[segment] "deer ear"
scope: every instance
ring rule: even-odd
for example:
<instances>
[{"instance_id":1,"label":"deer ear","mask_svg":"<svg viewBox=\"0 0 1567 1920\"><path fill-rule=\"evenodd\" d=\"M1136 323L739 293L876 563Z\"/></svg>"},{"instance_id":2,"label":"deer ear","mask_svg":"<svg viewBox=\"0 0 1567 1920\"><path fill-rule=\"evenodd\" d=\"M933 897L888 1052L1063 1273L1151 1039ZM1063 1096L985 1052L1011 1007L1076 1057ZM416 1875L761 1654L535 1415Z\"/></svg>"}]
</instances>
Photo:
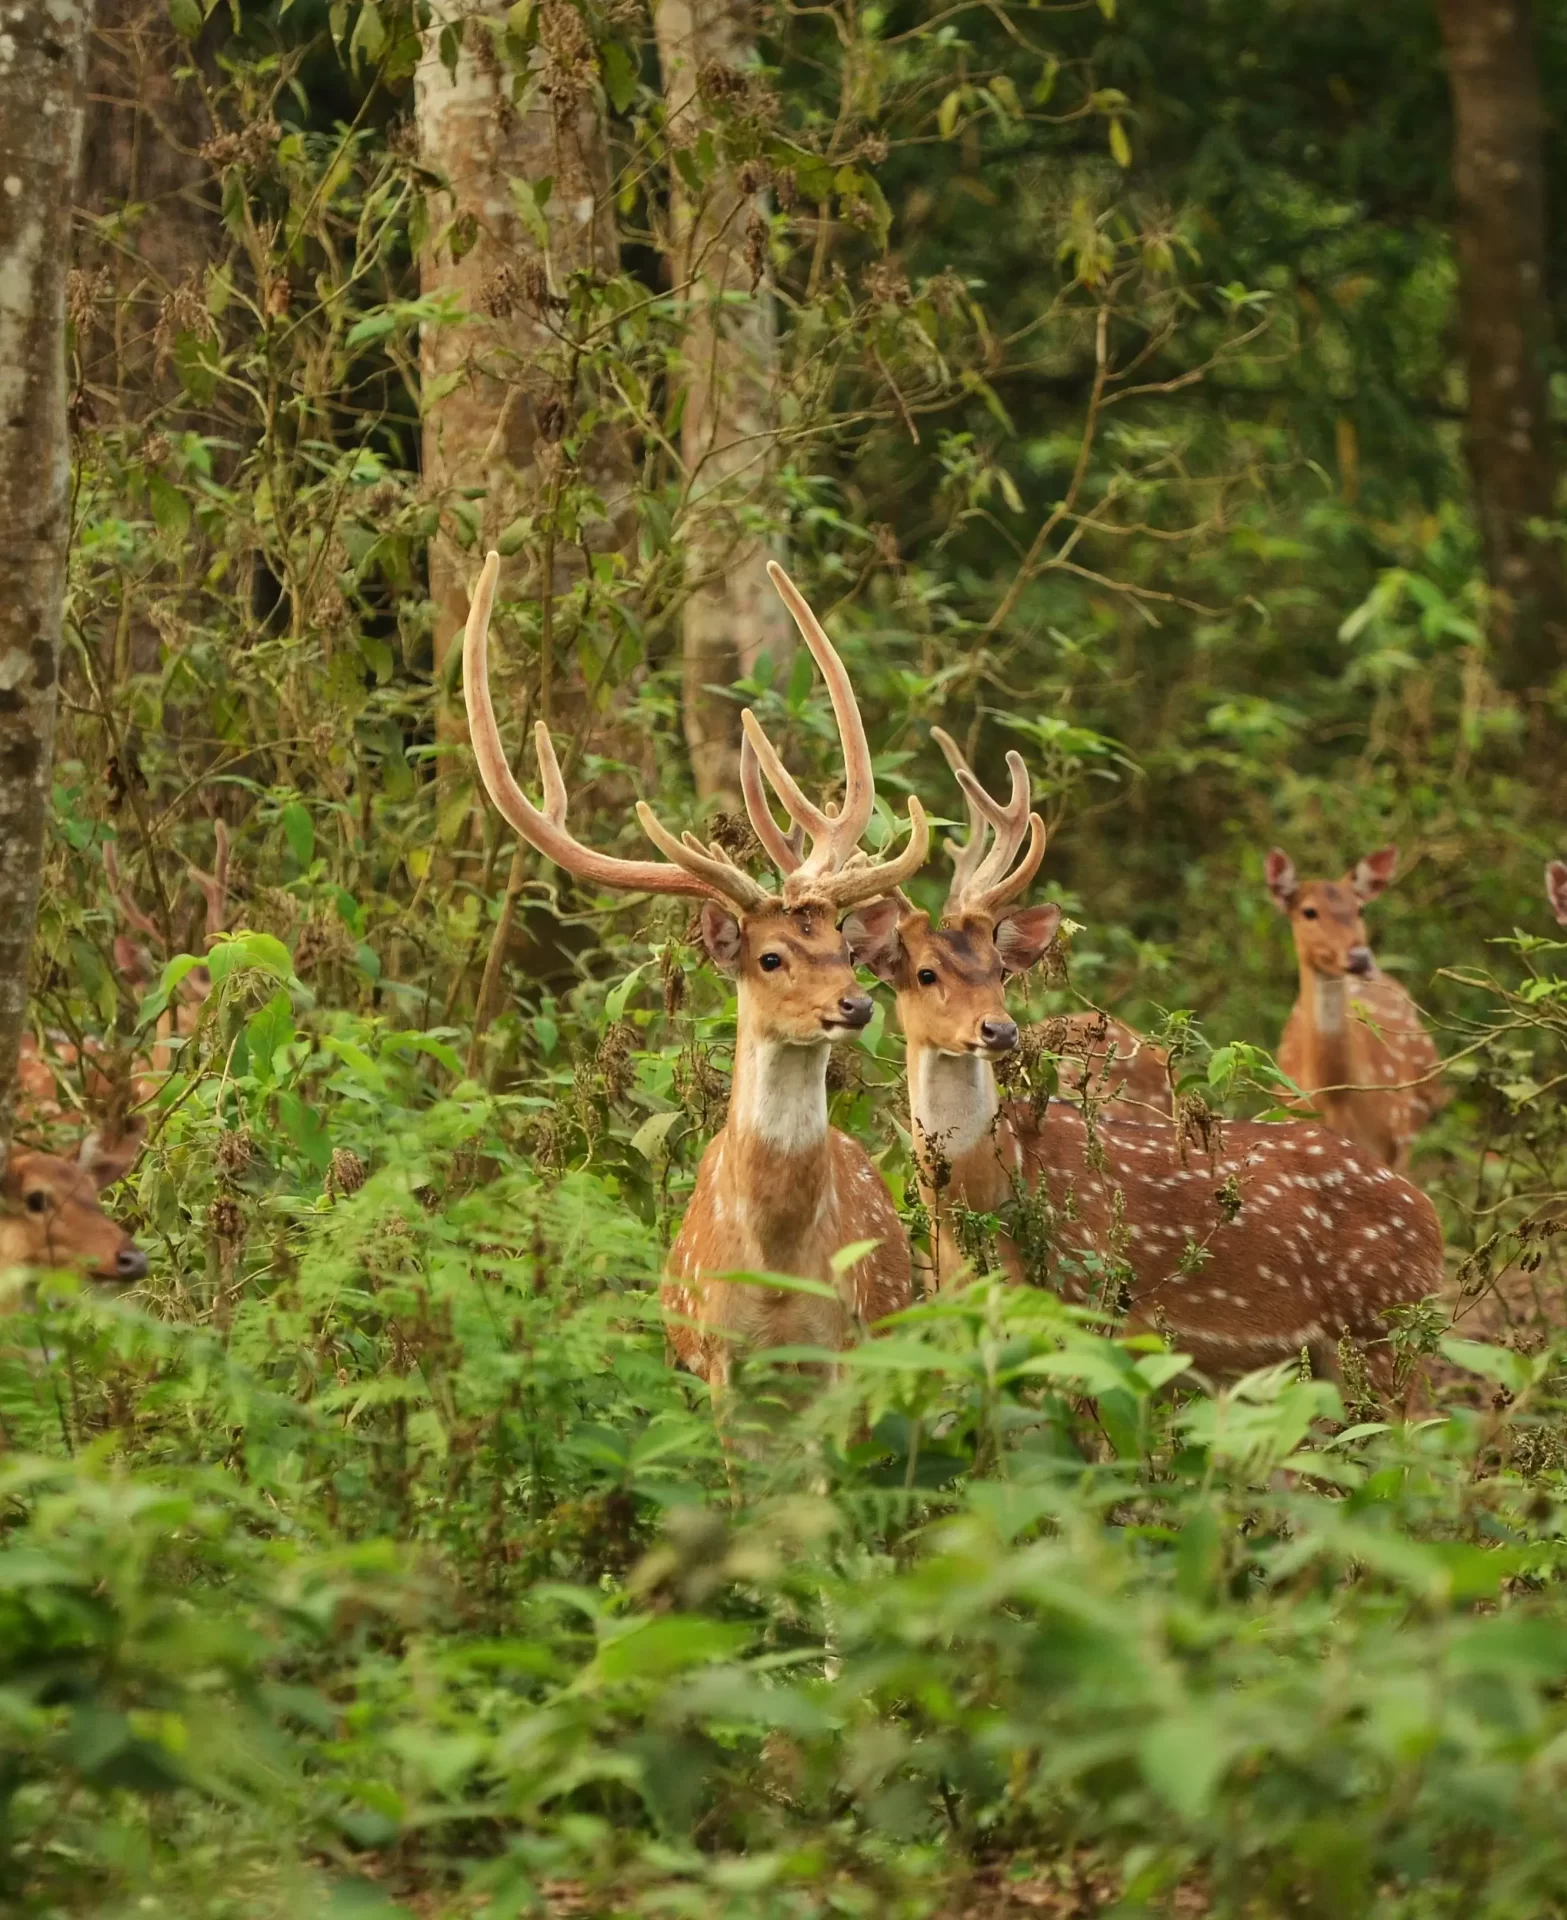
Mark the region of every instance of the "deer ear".
<instances>
[{"instance_id":1,"label":"deer ear","mask_svg":"<svg viewBox=\"0 0 1567 1920\"><path fill-rule=\"evenodd\" d=\"M122 1178L128 1172L140 1153L147 1129L145 1120L138 1118L128 1122L116 1133L90 1132L82 1142L77 1164L93 1181L100 1191Z\"/></svg>"},{"instance_id":2,"label":"deer ear","mask_svg":"<svg viewBox=\"0 0 1567 1920\"><path fill-rule=\"evenodd\" d=\"M1293 862L1282 849L1275 847L1268 852L1265 861L1265 877L1267 886L1279 910L1287 914L1298 889L1298 881Z\"/></svg>"},{"instance_id":3,"label":"deer ear","mask_svg":"<svg viewBox=\"0 0 1567 1920\"><path fill-rule=\"evenodd\" d=\"M1567 861L1555 860L1548 864L1546 870L1546 887L1548 899L1558 922L1567 926Z\"/></svg>"},{"instance_id":4,"label":"deer ear","mask_svg":"<svg viewBox=\"0 0 1567 1920\"><path fill-rule=\"evenodd\" d=\"M1368 902L1378 897L1392 881L1397 869L1399 851L1396 845L1388 845L1362 858L1347 877L1348 881L1356 895L1362 902Z\"/></svg>"},{"instance_id":5,"label":"deer ear","mask_svg":"<svg viewBox=\"0 0 1567 1920\"><path fill-rule=\"evenodd\" d=\"M1062 911L1059 905L1047 904L1012 912L995 925L993 936L1004 970L1009 973L1024 973L1038 961L1055 937L1060 925Z\"/></svg>"},{"instance_id":6,"label":"deer ear","mask_svg":"<svg viewBox=\"0 0 1567 1920\"><path fill-rule=\"evenodd\" d=\"M848 915L840 927L854 962L871 970L880 980L890 983L894 978L902 948L899 930L904 908L896 898L888 897L861 906Z\"/></svg>"},{"instance_id":7,"label":"deer ear","mask_svg":"<svg viewBox=\"0 0 1567 1920\"><path fill-rule=\"evenodd\" d=\"M708 956L721 971L732 975L738 971L742 949L741 927L737 917L715 901L709 900L703 903L700 916L701 939Z\"/></svg>"}]
</instances>

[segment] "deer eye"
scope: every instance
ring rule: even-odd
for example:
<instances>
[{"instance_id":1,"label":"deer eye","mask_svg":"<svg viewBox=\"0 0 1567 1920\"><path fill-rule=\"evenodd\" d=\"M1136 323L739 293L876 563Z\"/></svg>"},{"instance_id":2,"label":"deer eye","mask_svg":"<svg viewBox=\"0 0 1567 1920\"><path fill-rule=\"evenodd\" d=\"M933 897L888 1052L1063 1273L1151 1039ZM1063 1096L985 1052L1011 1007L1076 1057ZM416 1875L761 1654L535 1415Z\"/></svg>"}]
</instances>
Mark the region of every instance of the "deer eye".
<instances>
[{"instance_id":1,"label":"deer eye","mask_svg":"<svg viewBox=\"0 0 1567 1920\"><path fill-rule=\"evenodd\" d=\"M779 953L770 951L762 954L759 960L760 968L765 972L774 972L783 964L782 957Z\"/></svg>"},{"instance_id":2,"label":"deer eye","mask_svg":"<svg viewBox=\"0 0 1567 1920\"><path fill-rule=\"evenodd\" d=\"M40 1215L48 1211L50 1200L49 1194L44 1190L32 1190L26 1194L24 1204L28 1212Z\"/></svg>"},{"instance_id":3,"label":"deer eye","mask_svg":"<svg viewBox=\"0 0 1567 1920\"><path fill-rule=\"evenodd\" d=\"M1302 918L1315 921L1319 916L1318 911L1315 907L1308 906L1302 909Z\"/></svg>"},{"instance_id":4,"label":"deer eye","mask_svg":"<svg viewBox=\"0 0 1567 1920\"><path fill-rule=\"evenodd\" d=\"M935 970L929 967L923 967L918 970L917 977L918 983L923 986L934 986L937 982L937 974Z\"/></svg>"}]
</instances>

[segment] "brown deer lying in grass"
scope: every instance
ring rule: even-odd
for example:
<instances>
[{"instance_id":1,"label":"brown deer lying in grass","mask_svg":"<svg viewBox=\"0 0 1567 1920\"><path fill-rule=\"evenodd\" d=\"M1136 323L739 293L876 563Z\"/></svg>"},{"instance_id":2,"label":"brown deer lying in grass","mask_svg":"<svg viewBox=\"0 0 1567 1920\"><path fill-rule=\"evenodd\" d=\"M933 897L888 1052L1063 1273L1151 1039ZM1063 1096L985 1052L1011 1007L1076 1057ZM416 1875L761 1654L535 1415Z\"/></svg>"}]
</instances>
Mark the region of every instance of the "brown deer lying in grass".
<instances>
[{"instance_id":1,"label":"brown deer lying in grass","mask_svg":"<svg viewBox=\"0 0 1567 1920\"><path fill-rule=\"evenodd\" d=\"M1002 1220L996 1250L1012 1278L1046 1279L1069 1296L1126 1309L1132 1325L1159 1330L1209 1375L1228 1375L1308 1351L1321 1371L1334 1371L1341 1336L1369 1344L1371 1370L1385 1389L1393 1375L1383 1313L1437 1291L1443 1283L1443 1237L1430 1200L1353 1143L1317 1125L1225 1122L1211 1149L1187 1144L1176 1127L1108 1118L1093 1124L1066 1102L1001 1101L993 1065L1017 1044L1018 1030L1005 1005L1005 978L1033 966L1057 931L1057 907L1012 907L1041 863L1044 823L1029 811L1029 779L1019 755L1011 754L1012 795L1006 806L992 800L961 761L954 764L978 821L996 836L987 852L981 831L956 853L954 882L939 924L910 909L894 922L845 923L852 951L894 987L907 1047L911 1115L921 1190L932 1219L937 1284L960 1271L965 1231L980 1215Z\"/></svg>"},{"instance_id":2,"label":"brown deer lying in grass","mask_svg":"<svg viewBox=\"0 0 1567 1920\"><path fill-rule=\"evenodd\" d=\"M870 751L846 671L825 634L780 567L769 571L826 679L845 755L845 792L837 813L807 803L749 713L744 779L748 808L766 853L783 861L784 883L775 894L744 872L721 848L669 833L643 803L636 808L641 827L667 860L624 860L586 848L566 828L567 794L550 736L541 722L534 734L545 803L536 808L512 777L488 692L487 634L499 563L491 554L475 590L464 643L465 692L474 754L489 797L518 834L551 861L597 888L686 896L701 901L700 936L709 960L735 983L737 1002L734 1072L727 1122L706 1148L681 1228L669 1252L663 1296L676 1359L719 1389L728 1384L735 1346L844 1348L868 1325L910 1302L912 1287L907 1237L878 1170L858 1142L829 1125L826 1080L830 1044L861 1032L873 1016L872 998L859 986L838 919L854 907L874 926L897 914L886 896L923 863L929 834L918 800L910 800L910 842L897 858L878 864L858 848L875 806ZM756 755L783 789L812 847L802 858L800 836L782 836L761 802ZM768 1272L824 1283L826 1295L731 1282L729 1274ZM842 1275L833 1271L836 1255L859 1243L873 1243Z\"/></svg>"},{"instance_id":3,"label":"brown deer lying in grass","mask_svg":"<svg viewBox=\"0 0 1567 1920\"><path fill-rule=\"evenodd\" d=\"M1267 855L1266 880L1277 908L1289 918L1299 965L1300 990L1279 1044L1278 1064L1300 1088L1325 1125L1357 1143L1388 1165L1405 1169L1415 1135L1451 1095L1439 1082L1441 1059L1405 988L1379 971L1368 943L1362 907L1382 893L1395 874L1399 849L1389 845L1361 859L1341 881L1299 880L1288 856L1276 848Z\"/></svg>"}]
</instances>

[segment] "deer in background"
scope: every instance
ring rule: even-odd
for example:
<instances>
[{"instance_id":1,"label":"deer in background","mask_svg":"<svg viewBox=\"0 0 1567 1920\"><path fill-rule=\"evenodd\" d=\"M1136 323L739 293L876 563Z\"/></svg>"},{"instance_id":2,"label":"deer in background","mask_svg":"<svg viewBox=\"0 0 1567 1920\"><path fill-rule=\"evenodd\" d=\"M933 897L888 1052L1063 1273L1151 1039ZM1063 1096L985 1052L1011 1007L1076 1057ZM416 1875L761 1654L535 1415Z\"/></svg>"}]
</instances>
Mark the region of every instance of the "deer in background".
<instances>
[{"instance_id":1,"label":"deer in background","mask_svg":"<svg viewBox=\"0 0 1567 1920\"><path fill-rule=\"evenodd\" d=\"M473 750L487 794L518 835L559 867L598 887L700 900L700 939L709 960L736 984L735 1066L726 1124L705 1149L685 1217L668 1257L662 1297L677 1361L721 1391L729 1383L736 1346L807 1345L835 1352L849 1345L861 1328L908 1304L913 1290L907 1239L886 1187L865 1149L828 1122L826 1078L830 1045L864 1030L874 1005L858 981L838 919L853 908L873 927L897 915L891 893L923 863L929 831L918 800L909 800L909 842L898 857L878 864L858 848L875 801L870 751L849 679L830 640L780 567L768 571L826 680L845 759L844 798L836 813L809 805L748 713L742 784L758 839L786 874L779 894L768 891L718 847L667 831L644 802L635 809L644 831L666 860L625 860L590 850L568 832L566 788L547 727L534 728L544 806L534 807L510 772L494 715L488 683L487 636L499 562L492 552L475 589L464 640L464 685ZM756 762L759 757L786 796L801 830L784 836L765 809ZM769 1272L826 1283L830 1297L732 1282L729 1275ZM862 1241L875 1244L843 1274L833 1272L834 1256Z\"/></svg>"},{"instance_id":2,"label":"deer in background","mask_svg":"<svg viewBox=\"0 0 1567 1920\"><path fill-rule=\"evenodd\" d=\"M1283 1032L1276 1059L1325 1124L1393 1167L1405 1169L1415 1135L1451 1095L1438 1081L1442 1061L1405 988L1379 971L1369 946L1362 908L1383 892L1395 875L1399 850L1390 844L1362 858L1342 881L1299 880L1290 858L1276 847L1266 856L1266 880L1276 907L1289 918L1299 966L1299 993Z\"/></svg>"},{"instance_id":3,"label":"deer in background","mask_svg":"<svg viewBox=\"0 0 1567 1920\"><path fill-rule=\"evenodd\" d=\"M75 1163L54 1155L12 1147L0 1185L0 1270L75 1268L96 1279L127 1283L146 1277L147 1258L121 1226L101 1210L98 1195L128 1172L140 1149L145 1127L133 1124L113 1140L89 1134ZM14 1306L12 1297L0 1304Z\"/></svg>"},{"instance_id":4,"label":"deer in background","mask_svg":"<svg viewBox=\"0 0 1567 1920\"><path fill-rule=\"evenodd\" d=\"M109 1108L146 1104L155 1098L173 1064L175 1040L186 1038L194 1029L212 987L208 967L199 964L178 983L170 1005L159 1018L152 1047L129 1064L116 1065L102 1043L88 1038L80 1044L59 1033L45 1034L42 1048L33 1034L23 1036L18 1078L18 1123L31 1132L60 1118L68 1102L62 1099L64 1081L74 1072L80 1079L85 1101ZM114 841L105 841L102 852L105 875L118 920L111 948L116 977L133 997L148 992L169 955L170 941L159 923L139 906L122 876ZM211 874L189 865L187 872L202 897L205 949L227 928L230 845L225 822L215 822L215 861Z\"/></svg>"},{"instance_id":5,"label":"deer in background","mask_svg":"<svg viewBox=\"0 0 1567 1920\"><path fill-rule=\"evenodd\" d=\"M1439 1290L1443 1280L1442 1234L1429 1198L1346 1139L1311 1124L1224 1123L1211 1152L1187 1144L1176 1127L1109 1118L1093 1123L1066 1102L1001 1101L994 1066L1017 1044L1018 1030L1005 1005L1005 980L1032 967L1055 935L1059 908L1013 906L1043 859L1045 826L1029 809L1029 780L1020 756L1008 754L1012 794L1004 806L989 795L957 755L948 753L975 817L995 836L988 852L978 831L955 854L954 881L938 926L911 908L895 919L845 923L852 951L894 987L907 1046L911 1117L921 1191L931 1218L936 1284L950 1281L962 1266L959 1239L965 1216L1003 1216L997 1250L1011 1278L1048 1279L1068 1295L1127 1310L1134 1325L1159 1331L1209 1375L1229 1375L1309 1351L1319 1370L1333 1373L1342 1336L1369 1344L1368 1365L1385 1391L1393 1377L1383 1313Z\"/></svg>"},{"instance_id":6,"label":"deer in background","mask_svg":"<svg viewBox=\"0 0 1567 1920\"><path fill-rule=\"evenodd\" d=\"M1567 925L1567 861L1553 860L1546 866L1546 895L1558 923Z\"/></svg>"}]
</instances>

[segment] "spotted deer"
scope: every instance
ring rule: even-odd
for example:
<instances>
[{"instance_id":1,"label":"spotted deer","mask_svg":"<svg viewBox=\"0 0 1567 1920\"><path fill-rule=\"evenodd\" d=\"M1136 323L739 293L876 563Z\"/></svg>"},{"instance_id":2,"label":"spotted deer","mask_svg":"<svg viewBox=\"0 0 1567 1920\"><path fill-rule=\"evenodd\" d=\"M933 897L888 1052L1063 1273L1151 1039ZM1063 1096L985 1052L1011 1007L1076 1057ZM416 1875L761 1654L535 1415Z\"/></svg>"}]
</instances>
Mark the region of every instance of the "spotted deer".
<instances>
[{"instance_id":1,"label":"spotted deer","mask_svg":"<svg viewBox=\"0 0 1567 1920\"><path fill-rule=\"evenodd\" d=\"M1029 809L1028 772L1014 752L1009 802L995 801L956 755L950 755L971 810L971 835L954 853L954 880L938 924L907 906L896 920L849 918L844 928L855 956L893 986L906 1039L911 1120L920 1188L932 1223L934 1281L941 1286L962 1270L968 1231L991 1216L1000 1222L994 1249L1011 1278L1045 1281L1069 1296L1125 1309L1132 1326L1160 1331L1208 1375L1229 1375L1307 1351L1321 1370L1333 1372L1342 1335L1369 1344L1383 1340L1385 1310L1438 1291L1443 1279L1442 1237L1429 1199L1355 1144L1317 1125L1226 1123L1208 1147L1187 1141L1174 1125L1088 1117L1065 1101L1001 1100L994 1067L1018 1044L1018 1029L1005 1004L1005 982L1035 964L1057 932L1058 908L1014 906L1044 857L1045 827ZM1391 1384L1390 1348L1371 1344L1368 1359L1379 1384Z\"/></svg>"},{"instance_id":2,"label":"spotted deer","mask_svg":"<svg viewBox=\"0 0 1567 1920\"><path fill-rule=\"evenodd\" d=\"M112 1111L153 1101L172 1067L176 1043L192 1032L211 989L210 971L204 964L192 968L179 982L169 1006L159 1018L152 1045L128 1062L92 1036L75 1041L60 1033L23 1036L18 1074L17 1123L26 1131L37 1131L60 1119L67 1108L82 1103ZM114 842L105 841L102 855L109 892L118 916L111 949L117 979L133 997L148 992L171 951L171 937L139 906L121 873ZM192 865L186 868L203 901L204 947L210 947L227 926L230 848L226 825L220 820L215 825L215 862L211 874ZM80 1102L66 1096L72 1079L80 1086Z\"/></svg>"},{"instance_id":3,"label":"spotted deer","mask_svg":"<svg viewBox=\"0 0 1567 1920\"><path fill-rule=\"evenodd\" d=\"M1170 1119L1174 1099L1168 1069L1168 1054L1135 1030L1106 1013L1096 1010L1073 1012L1046 1023L1045 1034L1051 1049L1058 1057L1057 1081L1062 1092L1076 1100L1091 1100L1098 1115L1144 1121Z\"/></svg>"},{"instance_id":4,"label":"spotted deer","mask_svg":"<svg viewBox=\"0 0 1567 1920\"><path fill-rule=\"evenodd\" d=\"M1567 861L1553 860L1547 864L1545 875L1547 898L1557 922L1567 926Z\"/></svg>"},{"instance_id":5,"label":"spotted deer","mask_svg":"<svg viewBox=\"0 0 1567 1920\"><path fill-rule=\"evenodd\" d=\"M94 1134L87 1137L76 1162L13 1145L0 1186L0 1269L79 1269L94 1279L128 1283L147 1276L148 1259L121 1226L103 1211L98 1199L104 1189L126 1175L138 1154L145 1128L134 1124L112 1139ZM17 1304L13 1295L3 1298L6 1306Z\"/></svg>"},{"instance_id":6,"label":"spotted deer","mask_svg":"<svg viewBox=\"0 0 1567 1920\"><path fill-rule=\"evenodd\" d=\"M662 1296L675 1357L719 1391L729 1384L735 1348L804 1345L837 1352L861 1329L910 1302L912 1287L907 1237L874 1162L856 1141L829 1125L826 1082L830 1045L864 1030L874 1003L858 982L838 919L853 908L873 927L897 916L889 895L924 862L930 836L920 803L910 799L908 843L897 857L877 863L858 848L876 799L869 747L848 677L826 634L780 567L770 574L826 681L845 756L844 800L836 813L810 805L748 712L741 781L758 837L770 858L784 850L784 883L776 894L745 873L721 848L671 834L642 802L636 816L665 861L626 861L581 846L566 827L567 793L547 727L534 728L544 805L535 808L510 771L494 717L488 682L487 635L499 561L492 553L480 575L467 624L464 655L465 694L474 754L489 797L519 836L560 867L598 887L700 900L700 938L709 960L735 983L737 1005L734 1068L727 1120L703 1154L684 1221L669 1253ZM787 797L799 828L784 836L766 810L758 772L759 759ZM767 1272L826 1283L830 1296L745 1284L728 1276ZM859 1242L872 1244L841 1276L833 1272L834 1256Z\"/></svg>"},{"instance_id":7,"label":"spotted deer","mask_svg":"<svg viewBox=\"0 0 1567 1920\"><path fill-rule=\"evenodd\" d=\"M1362 908L1382 893L1395 875L1399 849L1388 845L1362 858L1341 881L1299 880L1288 856L1276 847L1266 857L1265 878L1275 905L1289 920L1299 966L1299 992L1283 1032L1276 1058L1324 1124L1396 1169L1406 1169L1414 1137L1451 1095L1440 1083L1441 1059L1405 988L1379 971L1369 945Z\"/></svg>"}]
</instances>

